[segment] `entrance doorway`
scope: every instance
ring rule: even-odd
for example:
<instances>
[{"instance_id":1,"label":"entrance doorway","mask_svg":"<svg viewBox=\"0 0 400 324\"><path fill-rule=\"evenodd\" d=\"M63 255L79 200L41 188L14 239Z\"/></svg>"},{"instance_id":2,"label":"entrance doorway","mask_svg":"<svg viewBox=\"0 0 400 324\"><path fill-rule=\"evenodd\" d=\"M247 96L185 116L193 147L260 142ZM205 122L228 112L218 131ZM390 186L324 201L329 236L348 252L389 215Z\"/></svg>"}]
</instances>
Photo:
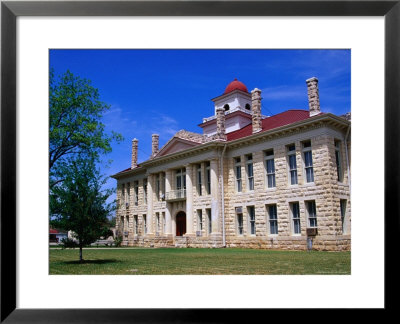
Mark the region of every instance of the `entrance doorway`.
<instances>
[{"instance_id":1,"label":"entrance doorway","mask_svg":"<svg viewBox=\"0 0 400 324\"><path fill-rule=\"evenodd\" d=\"M181 211L176 216L176 236L183 236L186 232L186 216L185 212Z\"/></svg>"}]
</instances>

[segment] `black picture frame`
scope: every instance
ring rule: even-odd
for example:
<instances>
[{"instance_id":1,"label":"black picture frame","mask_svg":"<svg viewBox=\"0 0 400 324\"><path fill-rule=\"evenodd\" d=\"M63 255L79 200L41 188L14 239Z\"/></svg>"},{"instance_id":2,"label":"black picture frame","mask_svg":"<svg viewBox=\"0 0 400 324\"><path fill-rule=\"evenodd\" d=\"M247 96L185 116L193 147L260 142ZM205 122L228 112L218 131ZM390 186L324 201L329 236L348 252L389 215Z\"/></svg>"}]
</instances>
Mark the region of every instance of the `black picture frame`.
<instances>
[{"instance_id":1,"label":"black picture frame","mask_svg":"<svg viewBox=\"0 0 400 324\"><path fill-rule=\"evenodd\" d=\"M400 197L399 192L399 164L400 149L399 140L400 118L400 0L390 1L284 1L264 0L260 1L79 1L1 1L1 242L1 322L8 323L124 323L133 322L137 323L158 322L163 323L236 322L244 310L216 309L212 310L178 309L16 309L16 302L16 161L16 17L21 16L384 16L385 22L385 188L385 310L393 308L396 285L398 278L395 274L397 267L388 266L394 256L399 256L394 244L389 244L392 237L398 237ZM257 318L263 310L252 310L251 318Z\"/></svg>"}]
</instances>

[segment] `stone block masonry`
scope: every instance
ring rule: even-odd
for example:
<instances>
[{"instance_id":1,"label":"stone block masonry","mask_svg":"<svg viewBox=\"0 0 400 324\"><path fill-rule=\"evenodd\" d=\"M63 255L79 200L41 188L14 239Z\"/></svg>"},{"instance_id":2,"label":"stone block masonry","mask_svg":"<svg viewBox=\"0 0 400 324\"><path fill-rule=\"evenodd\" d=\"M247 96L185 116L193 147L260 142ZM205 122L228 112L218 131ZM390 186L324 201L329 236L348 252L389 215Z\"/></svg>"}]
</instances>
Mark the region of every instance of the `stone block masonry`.
<instances>
[{"instance_id":1,"label":"stone block masonry","mask_svg":"<svg viewBox=\"0 0 400 324\"><path fill-rule=\"evenodd\" d=\"M252 132L255 133L260 132L262 129L261 105L261 90L260 90L256 88L251 92L252 96Z\"/></svg>"},{"instance_id":2,"label":"stone block masonry","mask_svg":"<svg viewBox=\"0 0 400 324\"><path fill-rule=\"evenodd\" d=\"M291 138L280 138L277 143L263 142L264 151L259 149L259 143L241 148L236 156L235 150L229 151L223 162L223 170L219 170L218 158L210 161L210 170L211 192L207 194L207 163L193 159L193 163L185 165L187 190L186 199L181 202L172 203L155 201L155 194L146 194L153 207L151 210L144 201L143 180L139 180L139 203L136 207L133 202L134 194L130 194L131 198L129 211L118 210L120 215L128 215L129 237L124 241L124 245L192 247L222 247L222 216L219 204L221 185L218 181L219 173L223 171L226 246L269 249L307 250L307 236L306 229L310 226L307 205L310 201L315 203L318 234L313 240L313 249L339 251L350 250L350 208L349 191L347 183L347 168L343 168L344 172L343 182L338 183L335 156L335 137L327 131L312 130L311 136L293 140L296 150L296 159L298 184L290 185L287 146L293 142ZM307 183L304 168L304 142L311 142L314 182ZM178 211L185 211L187 216L187 233L182 237L175 237L175 217ZM275 186L268 189L266 166L266 151L273 149ZM155 213L159 215L170 214L171 234L164 233L157 229ZM269 205L276 205L278 234L272 234L268 210ZM238 192L234 157L241 157L242 192ZM296 203L299 207L300 233L294 233L294 224L291 206ZM250 190L249 185L248 161L246 157L250 153L252 157L254 190ZM253 206L255 213L255 234L250 234L250 210ZM238 234L238 207L241 211L243 222L243 234ZM147 225L149 230L153 227L153 233L145 234L143 215L152 223ZM343 227L341 206L346 200L346 223ZM208 232L207 210L211 211L212 232ZM139 232L134 234L134 215L137 215ZM154 190L154 182L147 182L147 189ZM122 198L121 185L118 185L118 199ZM200 209L202 218L201 225L197 216ZM173 178L173 171L167 171L168 177ZM169 228L163 226L158 223L158 228ZM155 179L148 175L146 179ZM175 180L170 183L175 186ZM148 217L151 212L154 217Z\"/></svg>"},{"instance_id":3,"label":"stone block masonry","mask_svg":"<svg viewBox=\"0 0 400 324\"><path fill-rule=\"evenodd\" d=\"M131 169L133 169L137 167L138 163L138 141L136 138L132 140L132 154L131 165Z\"/></svg>"},{"instance_id":4,"label":"stone block masonry","mask_svg":"<svg viewBox=\"0 0 400 324\"><path fill-rule=\"evenodd\" d=\"M310 115L311 116L318 115L321 111L320 106L319 94L318 87L318 79L314 77L307 80L306 80L308 96Z\"/></svg>"},{"instance_id":5,"label":"stone block masonry","mask_svg":"<svg viewBox=\"0 0 400 324\"><path fill-rule=\"evenodd\" d=\"M250 102L251 96L251 119L233 136L226 134L225 108L215 109L216 134L200 134L183 130L178 132L159 150L159 137L156 133L152 135L152 155L138 167L138 139L132 141L132 167L113 176L117 181L117 230L123 237L123 245L159 247L205 247L210 248L229 247L293 250L306 250L308 239L312 239L313 250L344 251L351 249L350 155L350 121L328 113L321 114L317 77L306 80L309 105L309 111L293 110L279 116L273 116L262 119L261 108L261 91L256 88L249 94L245 86L234 88L216 99L222 108L225 99L240 95ZM288 120L278 121L288 115ZM186 147L175 144L184 142Z\"/></svg>"}]
</instances>

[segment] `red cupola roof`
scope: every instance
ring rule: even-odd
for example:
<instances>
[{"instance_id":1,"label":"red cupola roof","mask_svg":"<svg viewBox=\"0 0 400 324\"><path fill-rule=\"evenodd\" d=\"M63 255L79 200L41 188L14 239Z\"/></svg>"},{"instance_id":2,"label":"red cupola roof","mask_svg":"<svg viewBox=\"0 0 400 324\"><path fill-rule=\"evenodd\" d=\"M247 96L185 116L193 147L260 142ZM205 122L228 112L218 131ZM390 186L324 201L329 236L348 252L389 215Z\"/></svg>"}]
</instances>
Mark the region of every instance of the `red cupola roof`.
<instances>
[{"instance_id":1,"label":"red cupola roof","mask_svg":"<svg viewBox=\"0 0 400 324\"><path fill-rule=\"evenodd\" d=\"M226 88L224 94L230 93L231 92L235 90L240 90L246 92L248 92L248 90L246 86L241 82L239 81L235 78Z\"/></svg>"}]
</instances>

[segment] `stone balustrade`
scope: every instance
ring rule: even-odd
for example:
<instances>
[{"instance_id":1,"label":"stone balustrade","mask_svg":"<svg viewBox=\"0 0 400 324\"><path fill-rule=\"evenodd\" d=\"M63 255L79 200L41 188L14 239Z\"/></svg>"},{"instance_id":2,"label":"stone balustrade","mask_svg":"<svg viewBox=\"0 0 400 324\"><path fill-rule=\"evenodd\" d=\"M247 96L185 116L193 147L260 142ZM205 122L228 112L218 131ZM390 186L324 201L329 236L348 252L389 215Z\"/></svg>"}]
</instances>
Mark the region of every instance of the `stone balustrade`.
<instances>
[{"instance_id":1,"label":"stone balustrade","mask_svg":"<svg viewBox=\"0 0 400 324\"><path fill-rule=\"evenodd\" d=\"M181 189L177 190L171 190L167 192L165 197L166 201L170 202L175 201L182 200L186 199L186 189Z\"/></svg>"}]
</instances>

